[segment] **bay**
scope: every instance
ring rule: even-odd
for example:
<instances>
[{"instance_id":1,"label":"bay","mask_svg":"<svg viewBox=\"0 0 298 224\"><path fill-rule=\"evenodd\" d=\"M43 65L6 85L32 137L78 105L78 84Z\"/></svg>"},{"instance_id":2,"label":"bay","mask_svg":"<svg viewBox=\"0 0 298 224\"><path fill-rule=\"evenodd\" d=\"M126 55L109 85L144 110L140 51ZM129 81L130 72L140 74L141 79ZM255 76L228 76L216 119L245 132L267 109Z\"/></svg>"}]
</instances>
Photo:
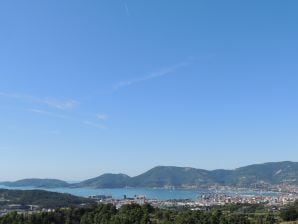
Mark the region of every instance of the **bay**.
<instances>
[{"instance_id":1,"label":"bay","mask_svg":"<svg viewBox=\"0 0 298 224\"><path fill-rule=\"evenodd\" d=\"M126 194L126 197L133 197L136 195L142 195L147 198L160 200L181 199L190 199L194 200L205 191L197 190L181 190L173 189L175 190L163 189L139 188L105 188L101 189L87 188L44 188L22 187L9 187L0 185L0 188L7 189L27 190L38 189L44 190L61 193L68 193L73 195L86 197L94 195L104 195L111 196L116 199L122 199Z\"/></svg>"},{"instance_id":2,"label":"bay","mask_svg":"<svg viewBox=\"0 0 298 224\"><path fill-rule=\"evenodd\" d=\"M201 195L211 193L216 193L206 190L197 190L169 189L140 188L105 188L101 189L87 188L45 188L23 187L9 187L0 185L0 188L7 189L28 190L39 189L44 190L61 193L68 193L76 196L89 197L87 196L102 195L111 196L116 199L122 199L124 196L132 198L137 195L137 196L142 195L149 199L164 200L183 199L187 199L194 200L198 199ZM272 196L276 195L279 193L271 192L263 192L251 191L244 191L238 192L234 191L232 192L219 192L224 194L244 196L257 196L255 195Z\"/></svg>"}]
</instances>

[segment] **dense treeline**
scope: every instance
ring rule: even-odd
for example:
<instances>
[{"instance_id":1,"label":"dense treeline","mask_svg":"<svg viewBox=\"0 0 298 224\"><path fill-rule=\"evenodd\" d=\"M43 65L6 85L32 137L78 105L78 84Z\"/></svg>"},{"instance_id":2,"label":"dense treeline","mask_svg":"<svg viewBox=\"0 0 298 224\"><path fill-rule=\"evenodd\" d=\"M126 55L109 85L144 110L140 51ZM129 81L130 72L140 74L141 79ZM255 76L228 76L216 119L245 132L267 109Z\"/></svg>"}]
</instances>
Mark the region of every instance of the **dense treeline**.
<instances>
[{"instance_id":1,"label":"dense treeline","mask_svg":"<svg viewBox=\"0 0 298 224\"><path fill-rule=\"evenodd\" d=\"M148 205L141 206L135 204L125 205L118 209L114 206L110 204L104 205L103 204L92 208L80 208L58 209L54 212L45 213L23 214L11 213L1 218L0 219L0 224L171 224L252 224L269 224L280 223L281 220L278 213L266 212L258 212L255 207L250 208L251 213L244 213L238 212L243 210L243 205L230 207L214 208L208 211L193 211L189 209L176 210L172 209L158 209ZM293 207L297 208L297 204L293 206L285 208L279 215L286 220L294 220L298 217L293 215ZM297 216L297 209L295 213Z\"/></svg>"},{"instance_id":2,"label":"dense treeline","mask_svg":"<svg viewBox=\"0 0 298 224\"><path fill-rule=\"evenodd\" d=\"M294 221L298 220L298 201L297 201L293 204L288 206L281 210L281 211L280 215L283 220L288 221Z\"/></svg>"},{"instance_id":3,"label":"dense treeline","mask_svg":"<svg viewBox=\"0 0 298 224\"><path fill-rule=\"evenodd\" d=\"M82 204L94 204L94 201L89 199L75 196L68 194L52 192L41 190L14 190L0 189L0 198L6 199L4 201L0 201L0 208L5 206L9 204L34 205L44 208L54 208L65 207L78 206Z\"/></svg>"}]
</instances>

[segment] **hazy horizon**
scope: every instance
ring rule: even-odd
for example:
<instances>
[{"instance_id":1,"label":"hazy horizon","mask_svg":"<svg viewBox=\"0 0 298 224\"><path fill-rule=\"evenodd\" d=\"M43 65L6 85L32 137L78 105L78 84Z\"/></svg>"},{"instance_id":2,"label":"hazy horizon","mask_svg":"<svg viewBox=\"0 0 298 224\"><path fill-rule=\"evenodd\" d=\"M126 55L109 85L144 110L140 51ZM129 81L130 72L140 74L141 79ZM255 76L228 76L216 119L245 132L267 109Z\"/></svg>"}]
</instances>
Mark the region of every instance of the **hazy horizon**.
<instances>
[{"instance_id":1,"label":"hazy horizon","mask_svg":"<svg viewBox=\"0 0 298 224\"><path fill-rule=\"evenodd\" d=\"M107 173L123 173L134 176L158 165L166 165L201 168L210 170L223 168L230 169L258 163L284 161L298 158L297 142L298 52L298 16L297 12L298 2L292 1L215 1L144 0L60 1L11 1L0 2L0 156L0 181L6 181L32 177L71 180L81 180Z\"/></svg>"}]
</instances>

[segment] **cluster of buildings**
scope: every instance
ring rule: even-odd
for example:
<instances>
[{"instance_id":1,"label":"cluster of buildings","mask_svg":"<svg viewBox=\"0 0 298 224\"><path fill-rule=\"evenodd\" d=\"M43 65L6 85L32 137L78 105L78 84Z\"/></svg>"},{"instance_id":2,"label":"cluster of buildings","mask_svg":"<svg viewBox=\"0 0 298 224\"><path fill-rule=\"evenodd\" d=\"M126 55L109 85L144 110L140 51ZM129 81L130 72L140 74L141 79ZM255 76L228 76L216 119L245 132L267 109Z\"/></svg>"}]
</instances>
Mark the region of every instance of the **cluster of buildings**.
<instances>
[{"instance_id":1,"label":"cluster of buildings","mask_svg":"<svg viewBox=\"0 0 298 224\"><path fill-rule=\"evenodd\" d=\"M270 190L273 191L280 192L291 193L295 194L298 193L298 185L294 185L282 184L278 184L280 185L275 185L271 186Z\"/></svg>"},{"instance_id":2,"label":"cluster of buildings","mask_svg":"<svg viewBox=\"0 0 298 224\"><path fill-rule=\"evenodd\" d=\"M287 204L293 202L298 199L298 194L293 194L289 193L287 194L280 194L267 196L257 195L234 195L220 194L216 194L202 195L201 198L196 201L196 205L201 206L213 206L217 205L236 204L265 204L269 206L282 206Z\"/></svg>"},{"instance_id":3,"label":"cluster of buildings","mask_svg":"<svg viewBox=\"0 0 298 224\"><path fill-rule=\"evenodd\" d=\"M111 197L113 196L101 195L96 195L94 196L89 196L89 198L95 200L99 203L102 203L111 204L115 205L117 209L124 205L129 204L136 204L143 205L147 203L153 204L151 203L155 200L148 200L145 196L141 195L136 195L133 197L128 197L125 195L124 194L123 199L115 199Z\"/></svg>"},{"instance_id":4,"label":"cluster of buildings","mask_svg":"<svg viewBox=\"0 0 298 224\"><path fill-rule=\"evenodd\" d=\"M285 193L291 193L295 194L298 193L298 185L284 184L275 184L277 185L265 184L266 183L260 184L260 183L249 188L245 188L229 186L218 186L216 185L208 188L209 191L218 192L249 192L262 193L266 192Z\"/></svg>"},{"instance_id":5,"label":"cluster of buildings","mask_svg":"<svg viewBox=\"0 0 298 224\"><path fill-rule=\"evenodd\" d=\"M274 206L279 207L298 200L298 193L283 193L266 196L260 195L240 195L236 194L232 195L221 193L210 193L202 195L196 200L187 200L189 199L181 200L159 200L147 199L145 196L141 195L140 196L136 195L131 198L124 196L123 199L115 199L110 196L106 196L102 195L89 197L97 201L99 203L110 203L114 205L118 208L126 204L137 204L142 205L148 203L155 207L163 208L186 207L194 209L205 208L213 206L219 206L229 204L264 204L270 206Z\"/></svg>"}]
</instances>

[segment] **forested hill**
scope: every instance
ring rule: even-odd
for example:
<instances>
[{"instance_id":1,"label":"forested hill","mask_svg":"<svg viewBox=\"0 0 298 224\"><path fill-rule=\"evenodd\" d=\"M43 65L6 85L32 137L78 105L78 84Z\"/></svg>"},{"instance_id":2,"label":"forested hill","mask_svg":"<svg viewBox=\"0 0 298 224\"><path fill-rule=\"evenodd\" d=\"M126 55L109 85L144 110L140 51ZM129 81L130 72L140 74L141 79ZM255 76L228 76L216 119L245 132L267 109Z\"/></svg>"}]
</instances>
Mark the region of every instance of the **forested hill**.
<instances>
[{"instance_id":1,"label":"forested hill","mask_svg":"<svg viewBox=\"0 0 298 224\"><path fill-rule=\"evenodd\" d=\"M54 179L43 179L33 178L31 179L24 179L13 182L4 182L0 183L2 185L4 185L10 187L28 187L45 188L53 188L68 187L71 185L65 181Z\"/></svg>"},{"instance_id":2,"label":"forested hill","mask_svg":"<svg viewBox=\"0 0 298 224\"><path fill-rule=\"evenodd\" d=\"M274 163L269 163L246 166L233 170L215 170L211 171L200 169L186 167L160 166L156 167L140 175L133 177L129 177L125 175L114 174L105 175L100 176L83 182L76 186L85 187L122 187L126 186L131 187L177 187L181 188L192 187L206 187L214 185L236 186L243 187L254 187L258 185L287 183L290 184L298 184L298 162L276 162Z\"/></svg>"},{"instance_id":3,"label":"forested hill","mask_svg":"<svg viewBox=\"0 0 298 224\"><path fill-rule=\"evenodd\" d=\"M123 174L104 174L98 177L83 181L79 183L72 185L74 187L83 187L102 188L121 188L127 186L127 184L131 178L127 175Z\"/></svg>"},{"instance_id":4,"label":"forested hill","mask_svg":"<svg viewBox=\"0 0 298 224\"><path fill-rule=\"evenodd\" d=\"M55 208L79 206L82 204L93 204L94 202L90 199L75 196L68 194L52 192L41 190L14 190L0 189L0 197L1 201L0 206L5 206L10 204L31 205L36 205L42 208Z\"/></svg>"},{"instance_id":5,"label":"forested hill","mask_svg":"<svg viewBox=\"0 0 298 224\"><path fill-rule=\"evenodd\" d=\"M252 165L239 168L232 170L214 170L212 171L187 167L161 166L156 167L140 175L134 177L130 177L124 174L106 174L74 184L70 184L64 181L48 179L27 179L14 182L10 182L2 183L2 185L13 187L24 187L28 186L40 188L75 187L106 188L140 187L175 187L179 188L200 187L206 187L214 185L234 186L245 187L252 187L269 184L278 184L285 183L298 185L298 163L286 161L284 162L276 162Z\"/></svg>"}]
</instances>

